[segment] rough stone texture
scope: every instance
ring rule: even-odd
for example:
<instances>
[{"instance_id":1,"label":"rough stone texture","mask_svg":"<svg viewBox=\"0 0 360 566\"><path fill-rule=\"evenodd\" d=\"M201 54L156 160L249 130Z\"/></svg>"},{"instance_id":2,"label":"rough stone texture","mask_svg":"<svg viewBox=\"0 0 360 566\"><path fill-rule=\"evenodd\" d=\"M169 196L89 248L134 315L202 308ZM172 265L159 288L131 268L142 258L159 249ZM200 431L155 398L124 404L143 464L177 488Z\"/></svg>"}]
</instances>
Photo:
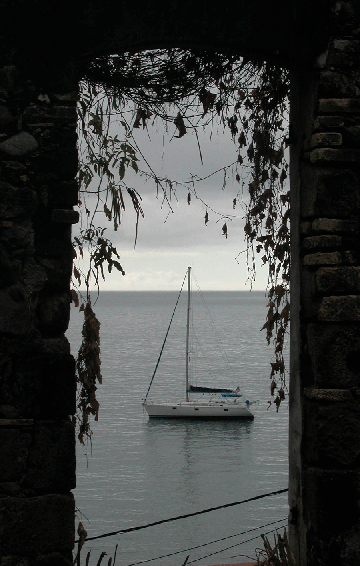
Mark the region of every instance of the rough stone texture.
<instances>
[{"instance_id":1,"label":"rough stone texture","mask_svg":"<svg viewBox=\"0 0 360 566\"><path fill-rule=\"evenodd\" d=\"M341 256L339 252L335 252L323 253L319 252L317 253L309 254L304 256L304 265L310 266L323 265L335 265L341 263Z\"/></svg>"},{"instance_id":2,"label":"rough stone texture","mask_svg":"<svg viewBox=\"0 0 360 566\"><path fill-rule=\"evenodd\" d=\"M39 327L44 335L49 336L54 336L62 334L67 330L70 313L70 304L71 300L68 292L63 293L49 294L40 294L37 312L39 323Z\"/></svg>"},{"instance_id":3,"label":"rough stone texture","mask_svg":"<svg viewBox=\"0 0 360 566\"><path fill-rule=\"evenodd\" d=\"M333 147L342 145L342 136L340 133L332 132L328 132L324 133L317 133L313 134L311 142L312 147Z\"/></svg>"},{"instance_id":4,"label":"rough stone texture","mask_svg":"<svg viewBox=\"0 0 360 566\"><path fill-rule=\"evenodd\" d=\"M338 67L342 70L347 67L358 67L360 63L360 44L359 40L346 38L348 39L335 39L332 43L329 52L328 56L327 63L330 67Z\"/></svg>"},{"instance_id":5,"label":"rough stone texture","mask_svg":"<svg viewBox=\"0 0 360 566\"><path fill-rule=\"evenodd\" d=\"M77 79L66 77L52 60L60 86L57 97L53 96L54 83L49 82L49 73L33 76L29 75L31 65L21 70L15 65L4 65L8 59L2 45L0 64L0 412L0 439L2 450L0 465L0 566L70 566L74 535L74 503L69 491L75 487L75 430L68 417L75 412L76 398L75 362L64 334L68 324L70 300L69 289L72 265L71 224L77 221L78 214L71 209L77 202L77 155L76 117ZM39 36L46 51L43 33L39 28ZM38 64L42 58L40 54L31 59ZM22 12L18 7L17 23ZM3 30L7 27L2 16Z\"/></svg>"},{"instance_id":6,"label":"rough stone texture","mask_svg":"<svg viewBox=\"0 0 360 566\"><path fill-rule=\"evenodd\" d=\"M28 301L26 294L23 288L20 284L16 283L8 287L0 289L0 310L1 314L0 321L0 333L4 333L16 336L20 335L24 335L29 332L31 325L31 314L29 310Z\"/></svg>"},{"instance_id":7,"label":"rough stone texture","mask_svg":"<svg viewBox=\"0 0 360 566\"><path fill-rule=\"evenodd\" d=\"M319 236L315 236L304 238L303 243L304 249L308 250L313 249L330 248L337 247L341 246L342 242L342 238L340 236L332 235L323 235Z\"/></svg>"},{"instance_id":8,"label":"rough stone texture","mask_svg":"<svg viewBox=\"0 0 360 566\"><path fill-rule=\"evenodd\" d=\"M302 214L306 217L324 217L320 220L336 218L337 224L339 218L347 219L352 217L356 218L357 212L360 202L359 186L360 182L358 173L347 167L335 170L327 166L315 167L311 164L303 167L302 176L305 187L302 196Z\"/></svg>"},{"instance_id":9,"label":"rough stone texture","mask_svg":"<svg viewBox=\"0 0 360 566\"><path fill-rule=\"evenodd\" d=\"M46 274L46 279L48 283L52 288L56 288L60 291L67 292L69 288L72 273L72 269L71 264L66 256L65 257L55 258L39 258L38 260L43 269Z\"/></svg>"},{"instance_id":10,"label":"rough stone texture","mask_svg":"<svg viewBox=\"0 0 360 566\"><path fill-rule=\"evenodd\" d=\"M325 99L320 99L318 109L320 113L328 114L333 113L338 114L349 113L353 114L356 113L360 113L360 99L348 98L327 98Z\"/></svg>"},{"instance_id":11,"label":"rough stone texture","mask_svg":"<svg viewBox=\"0 0 360 566\"><path fill-rule=\"evenodd\" d=\"M354 232L359 227L357 222L348 221L339 219L321 218L317 218L319 219L314 220L312 224L312 229L316 232Z\"/></svg>"},{"instance_id":12,"label":"rough stone texture","mask_svg":"<svg viewBox=\"0 0 360 566\"><path fill-rule=\"evenodd\" d=\"M43 554L55 551L61 552L71 551L73 547L75 527L74 522L74 500L72 495L50 494L36 497L23 498L13 497L0 498L0 512L3 518L2 533L0 544L0 555L10 555L15 551L17 555L29 556Z\"/></svg>"},{"instance_id":13,"label":"rough stone texture","mask_svg":"<svg viewBox=\"0 0 360 566\"><path fill-rule=\"evenodd\" d=\"M307 331L307 339L311 355L311 367L314 378L314 382L317 387L324 388L331 388L340 387L345 388L358 387L360 383L360 338L359 329L357 325L352 324L345 326L337 324L318 324L309 324ZM325 357L323 354L324 351L328 353Z\"/></svg>"},{"instance_id":14,"label":"rough stone texture","mask_svg":"<svg viewBox=\"0 0 360 566\"><path fill-rule=\"evenodd\" d=\"M314 131L320 131L324 129L329 129L331 130L341 128L344 124L344 116L327 116L319 116L315 119L314 124Z\"/></svg>"},{"instance_id":15,"label":"rough stone texture","mask_svg":"<svg viewBox=\"0 0 360 566\"><path fill-rule=\"evenodd\" d=\"M359 437L360 405L360 285L359 281L360 155L360 71L359 46L360 12L355 13L356 2L333 2L335 34L317 60L317 66L312 76L299 73L300 87L293 88L291 121L295 138L303 140L302 147L291 148L291 172L298 172L298 180L292 175L292 211L300 210L300 222L292 212L293 268L292 293L300 301L292 307L291 336L292 342L290 392L290 470L289 500L291 508L289 531L298 566L352 566L360 563L359 467L360 463ZM297 258L297 248L302 258L302 265Z\"/></svg>"},{"instance_id":16,"label":"rough stone texture","mask_svg":"<svg viewBox=\"0 0 360 566\"><path fill-rule=\"evenodd\" d=\"M356 98L360 96L359 79L360 75L358 70L354 71L349 71L345 74L344 72L337 72L333 70L328 70L320 74L319 91L320 96L324 98L328 96L333 97Z\"/></svg>"},{"instance_id":17,"label":"rough stone texture","mask_svg":"<svg viewBox=\"0 0 360 566\"><path fill-rule=\"evenodd\" d=\"M34 426L33 439L28 454L27 469L22 481L22 487L27 487L35 490L51 492L64 492L76 487L75 474L75 432L73 424L69 422L39 422Z\"/></svg>"},{"instance_id":18,"label":"rough stone texture","mask_svg":"<svg viewBox=\"0 0 360 566\"><path fill-rule=\"evenodd\" d=\"M318 315L319 320L328 321L360 321L360 295L347 295L345 296L336 296L324 297L321 303Z\"/></svg>"},{"instance_id":19,"label":"rough stone texture","mask_svg":"<svg viewBox=\"0 0 360 566\"><path fill-rule=\"evenodd\" d=\"M0 144L0 151L11 157L22 157L28 154L36 151L39 147L37 142L34 137L27 132L23 131L9 138Z\"/></svg>"},{"instance_id":20,"label":"rough stone texture","mask_svg":"<svg viewBox=\"0 0 360 566\"><path fill-rule=\"evenodd\" d=\"M349 394L350 399L339 401L335 403L321 398L319 402L306 401L305 406L305 425L304 442L306 442L305 456L307 465L311 466L331 468L347 468L351 466L358 466L360 459L360 443L354 443L353 439L360 435L360 408L359 404L351 401L351 395Z\"/></svg>"},{"instance_id":21,"label":"rough stone texture","mask_svg":"<svg viewBox=\"0 0 360 566\"><path fill-rule=\"evenodd\" d=\"M0 128L5 129L10 123L11 125L14 119L14 118L8 107L1 105L0 108Z\"/></svg>"},{"instance_id":22,"label":"rough stone texture","mask_svg":"<svg viewBox=\"0 0 360 566\"><path fill-rule=\"evenodd\" d=\"M304 396L307 398L312 400L334 402L348 402L353 400L350 390L344 389L321 389L310 387L304 389Z\"/></svg>"},{"instance_id":23,"label":"rough stone texture","mask_svg":"<svg viewBox=\"0 0 360 566\"><path fill-rule=\"evenodd\" d=\"M12 482L19 481L22 477L26 469L28 450L31 439L31 431L28 430L23 433L17 429L11 429L9 430L0 426L0 443L3 454L6 454L6 459L2 458L0 461L0 476L2 482Z\"/></svg>"},{"instance_id":24,"label":"rough stone texture","mask_svg":"<svg viewBox=\"0 0 360 566\"><path fill-rule=\"evenodd\" d=\"M63 354L46 354L39 351L32 352L29 344L21 343L14 345L7 343L10 349L2 356L1 363L4 374L2 388L0 395L0 405L8 405L17 407L20 417L28 418L35 417L41 419L64 419L75 412L75 399L76 385L74 371L74 360L72 356ZM27 359L18 358L21 350L28 353Z\"/></svg>"},{"instance_id":25,"label":"rough stone texture","mask_svg":"<svg viewBox=\"0 0 360 566\"><path fill-rule=\"evenodd\" d=\"M319 162L341 162L339 163L349 162L360 163L360 151L356 149L340 149L320 148L318 149L314 149L310 154L310 160L312 163Z\"/></svg>"},{"instance_id":26,"label":"rough stone texture","mask_svg":"<svg viewBox=\"0 0 360 566\"><path fill-rule=\"evenodd\" d=\"M2 448L7 455L6 460L2 459L0 463L0 471L2 482L18 482L22 491L27 489L40 492L65 492L75 487L75 432L73 424L67 421L41 421L35 423L31 420L21 420L16 419L0 419L0 440ZM10 494L7 488L7 494Z\"/></svg>"},{"instance_id":27,"label":"rough stone texture","mask_svg":"<svg viewBox=\"0 0 360 566\"><path fill-rule=\"evenodd\" d=\"M32 190L27 188L16 188L7 183L0 181L0 219L10 219L18 217L27 217L35 212L37 203L36 193Z\"/></svg>"},{"instance_id":28,"label":"rough stone texture","mask_svg":"<svg viewBox=\"0 0 360 566\"><path fill-rule=\"evenodd\" d=\"M323 267L318 270L316 276L316 280L318 291L322 293L346 293L351 294L360 293L360 266L349 266L347 267L338 267L334 268L330 267Z\"/></svg>"},{"instance_id":29,"label":"rough stone texture","mask_svg":"<svg viewBox=\"0 0 360 566\"><path fill-rule=\"evenodd\" d=\"M53 222L63 223L68 224L76 224L79 220L79 214L77 211L61 209L53 209L51 218Z\"/></svg>"},{"instance_id":30,"label":"rough stone texture","mask_svg":"<svg viewBox=\"0 0 360 566\"><path fill-rule=\"evenodd\" d=\"M314 468L309 468L306 479L307 489L310 491L309 496L314 501L313 514L316 518L316 522L319 532L327 538L329 534L336 534L341 527L348 528L358 516L359 512L355 501L352 496L354 492L353 490L358 481L357 474L351 471L345 471L331 470L325 471ZM358 488L354 491L357 492Z\"/></svg>"}]
</instances>

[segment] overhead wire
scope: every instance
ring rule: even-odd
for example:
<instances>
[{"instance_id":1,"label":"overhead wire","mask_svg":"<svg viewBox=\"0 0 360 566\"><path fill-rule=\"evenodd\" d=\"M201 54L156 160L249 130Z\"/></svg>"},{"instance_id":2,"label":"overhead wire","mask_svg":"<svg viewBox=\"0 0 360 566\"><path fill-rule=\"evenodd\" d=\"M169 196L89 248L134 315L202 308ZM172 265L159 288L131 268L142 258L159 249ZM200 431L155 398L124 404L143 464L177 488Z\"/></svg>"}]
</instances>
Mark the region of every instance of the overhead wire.
<instances>
[{"instance_id":1,"label":"overhead wire","mask_svg":"<svg viewBox=\"0 0 360 566\"><path fill-rule=\"evenodd\" d=\"M231 546L224 548L221 550L208 554L196 559L192 560L191 563L192 564L199 561L214 555L218 554L235 547L248 542L255 540L261 536L262 535L258 535L256 536ZM272 532L276 531L276 529L272 529L272 530L266 532L265 535L269 534ZM285 521L285 519L282 520Z\"/></svg>"},{"instance_id":2,"label":"overhead wire","mask_svg":"<svg viewBox=\"0 0 360 566\"><path fill-rule=\"evenodd\" d=\"M160 520L147 524L134 527L130 527L126 529L122 529L87 538L87 541L110 537L119 534L124 534L130 532L136 531L155 526L162 524L179 520L200 515L214 511L227 508L246 503L258 500L263 498L288 492L288 488L270 492L256 496L243 500L229 503L218 506L213 507L202 510Z\"/></svg>"},{"instance_id":3,"label":"overhead wire","mask_svg":"<svg viewBox=\"0 0 360 566\"><path fill-rule=\"evenodd\" d=\"M184 549L176 551L153 558L148 559L129 564L126 566L136 566L169 557L187 552L213 544L252 532L272 525L278 523L283 522L287 519L281 519L266 524L231 535L224 537L205 543ZM242 545L242 542L235 544L234 546ZM231 546L227 548L232 548Z\"/></svg>"}]
</instances>

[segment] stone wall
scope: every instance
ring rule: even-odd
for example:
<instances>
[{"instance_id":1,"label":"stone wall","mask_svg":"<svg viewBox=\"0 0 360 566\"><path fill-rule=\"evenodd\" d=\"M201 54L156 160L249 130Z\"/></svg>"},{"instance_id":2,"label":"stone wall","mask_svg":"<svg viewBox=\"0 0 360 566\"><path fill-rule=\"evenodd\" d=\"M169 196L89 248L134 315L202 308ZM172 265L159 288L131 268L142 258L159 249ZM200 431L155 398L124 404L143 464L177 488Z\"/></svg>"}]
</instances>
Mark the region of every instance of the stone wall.
<instances>
[{"instance_id":1,"label":"stone wall","mask_svg":"<svg viewBox=\"0 0 360 566\"><path fill-rule=\"evenodd\" d=\"M360 201L360 49L359 22L351 12L351 3L336 3L336 32L327 49L319 58L312 73L299 73L294 77L292 119L298 141L304 139L292 152L293 224L293 247L292 300L293 304L290 460L290 527L299 564L316 565L352 565L360 563L360 475L360 256L359 223Z\"/></svg>"},{"instance_id":2,"label":"stone wall","mask_svg":"<svg viewBox=\"0 0 360 566\"><path fill-rule=\"evenodd\" d=\"M34 81L14 64L10 56L2 55L0 69L0 391L0 439L2 455L0 461L0 564L8 566L26 566L50 564L60 566L71 563L74 534L74 501L70 490L75 487L75 448L74 429L69 416L75 413L75 366L68 342L64 335L68 325L70 308L70 279L72 267L71 225L78 221L78 213L72 210L78 199L75 177L78 165L76 143L76 114L77 82L70 91L68 82L52 85L45 81Z\"/></svg>"}]
</instances>

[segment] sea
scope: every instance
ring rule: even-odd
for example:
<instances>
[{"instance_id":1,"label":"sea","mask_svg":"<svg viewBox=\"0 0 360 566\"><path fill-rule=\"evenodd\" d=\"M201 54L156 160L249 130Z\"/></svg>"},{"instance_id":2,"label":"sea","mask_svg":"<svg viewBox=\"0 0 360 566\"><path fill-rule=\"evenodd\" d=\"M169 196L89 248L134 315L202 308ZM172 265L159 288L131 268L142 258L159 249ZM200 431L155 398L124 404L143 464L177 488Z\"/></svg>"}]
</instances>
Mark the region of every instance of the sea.
<instances>
[{"instance_id":1,"label":"sea","mask_svg":"<svg viewBox=\"0 0 360 566\"><path fill-rule=\"evenodd\" d=\"M205 421L149 419L142 406L157 364L158 368L148 395L149 400L177 401L185 397L185 355L187 292L182 292L173 316L179 293L170 291L135 292L100 292L98 299L93 295L93 306L101 325L101 364L103 381L97 392L100 408L98 422L92 421L92 438L85 446L77 445L77 486L75 490L77 523L81 521L89 537L82 550L83 558L90 551L89 566L95 565L103 551L107 560L116 554L117 566L149 565L160 566L181 566L185 563L208 566L217 564L246 562L255 558L263 548L261 534L265 534L272 543L275 531L283 533L288 515L287 493L268 496L245 503L241 501L288 488L288 403L286 398L277 413L274 405L270 405L270 363L273 359L272 345L267 345L265 331L261 331L266 315L266 292L252 291L196 291L192 292L190 356L191 384L234 389L239 385L244 399L258 402L251 406L255 420ZM83 315L73 304L68 335L74 357L80 347Z\"/></svg>"}]
</instances>

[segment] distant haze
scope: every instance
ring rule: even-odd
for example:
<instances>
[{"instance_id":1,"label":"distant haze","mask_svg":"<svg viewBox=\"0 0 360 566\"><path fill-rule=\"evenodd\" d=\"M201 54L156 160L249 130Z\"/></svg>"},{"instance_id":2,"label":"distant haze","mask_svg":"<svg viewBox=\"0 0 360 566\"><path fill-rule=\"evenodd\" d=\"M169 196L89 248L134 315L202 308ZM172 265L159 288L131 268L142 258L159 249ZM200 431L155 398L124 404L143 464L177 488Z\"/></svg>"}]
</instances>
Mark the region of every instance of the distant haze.
<instances>
[{"instance_id":1,"label":"distant haze","mask_svg":"<svg viewBox=\"0 0 360 566\"><path fill-rule=\"evenodd\" d=\"M215 125L212 132L210 127L204 132L200 131L200 144L203 161L202 165L196 136L190 133L179 139L173 136L174 132L165 133L161 124L156 128L150 126L149 131L140 129L135 131L136 140L145 158L159 178L164 177L184 184L194 176L202 178L219 169L217 174L193 185L199 198L192 195L191 204L187 203L187 187L178 185L170 203L172 212L167 203L163 202L161 188L157 193L155 181L128 170L125 177L127 184L138 191L141 196L145 218L139 218L137 245L134 250L136 216L128 198L122 224L115 233L101 212L96 216L97 226L107 226L106 235L115 245L120 255L120 262L126 273L125 277L115 270L106 276L106 281L100 284L103 290L177 290L189 265L193 267L202 290L250 290L251 286L248 280L246 249L243 230L245 213L244 204L247 200L247 173L244 168L244 188L235 180L235 175L228 169L225 187L223 167L237 160L237 151L228 132ZM260 258L253 290L265 290L267 283L267 269L260 267ZM221 214L230 216L231 220L226 220L228 232L227 239L222 232L223 221ZM139 162L140 169L147 170L147 164ZM204 218L207 210L210 221L205 225ZM237 198L237 207L233 209L233 198ZM117 132L117 123L112 126Z\"/></svg>"}]
</instances>

